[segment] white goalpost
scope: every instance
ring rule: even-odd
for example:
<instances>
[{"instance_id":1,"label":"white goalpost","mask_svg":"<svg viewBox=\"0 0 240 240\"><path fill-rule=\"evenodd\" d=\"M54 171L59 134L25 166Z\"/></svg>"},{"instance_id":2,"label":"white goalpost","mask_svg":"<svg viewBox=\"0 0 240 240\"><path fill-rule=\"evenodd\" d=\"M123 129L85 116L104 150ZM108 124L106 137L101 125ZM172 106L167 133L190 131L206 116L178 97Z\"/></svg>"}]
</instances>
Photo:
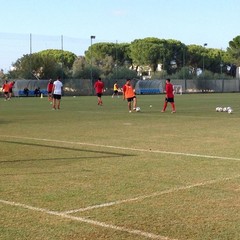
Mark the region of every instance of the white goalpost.
<instances>
[{"instance_id":1,"label":"white goalpost","mask_svg":"<svg viewBox=\"0 0 240 240\"><path fill-rule=\"evenodd\" d=\"M174 88L174 94L178 94L182 95L183 91L182 85L175 85L173 86Z\"/></svg>"}]
</instances>

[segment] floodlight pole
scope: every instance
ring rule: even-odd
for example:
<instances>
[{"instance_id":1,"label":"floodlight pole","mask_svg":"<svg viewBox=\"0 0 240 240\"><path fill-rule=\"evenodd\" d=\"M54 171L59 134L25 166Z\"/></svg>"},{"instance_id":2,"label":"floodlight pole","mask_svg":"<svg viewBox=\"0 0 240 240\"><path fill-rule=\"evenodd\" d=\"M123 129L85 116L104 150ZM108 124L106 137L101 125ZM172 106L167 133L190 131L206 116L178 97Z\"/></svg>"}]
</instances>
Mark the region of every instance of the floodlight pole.
<instances>
[{"instance_id":1,"label":"floodlight pole","mask_svg":"<svg viewBox=\"0 0 240 240\"><path fill-rule=\"evenodd\" d=\"M222 69L224 65L223 66L222 57L222 49L221 47L220 58L220 73L222 78Z\"/></svg>"},{"instance_id":2,"label":"floodlight pole","mask_svg":"<svg viewBox=\"0 0 240 240\"><path fill-rule=\"evenodd\" d=\"M92 43L93 39L97 38L96 37L92 35L93 36L90 36L91 43L90 54L90 65L91 69L90 67L91 75L91 80L92 90L92 94L94 94L93 82L93 78L92 65Z\"/></svg>"},{"instance_id":3,"label":"floodlight pole","mask_svg":"<svg viewBox=\"0 0 240 240\"><path fill-rule=\"evenodd\" d=\"M204 74L205 68L205 64L204 60L205 52L203 54L203 76ZM204 45L204 50L207 45L207 43L204 43L203 47Z\"/></svg>"},{"instance_id":4,"label":"floodlight pole","mask_svg":"<svg viewBox=\"0 0 240 240\"><path fill-rule=\"evenodd\" d=\"M115 51L116 49L115 56L116 60L115 60L116 74L116 81L118 77L118 59L117 61L118 55L118 50L117 52L118 48L117 50L118 45L118 41L116 39Z\"/></svg>"},{"instance_id":5,"label":"floodlight pole","mask_svg":"<svg viewBox=\"0 0 240 240\"><path fill-rule=\"evenodd\" d=\"M203 65L202 74L204 81L205 79L205 84L204 84L206 88L205 72L205 64L204 60L205 54L205 48L207 45L207 43L204 43L203 45L204 49L203 56Z\"/></svg>"},{"instance_id":6,"label":"floodlight pole","mask_svg":"<svg viewBox=\"0 0 240 240\"><path fill-rule=\"evenodd\" d=\"M64 61L63 46L63 35L61 35L61 78L63 81L63 67Z\"/></svg>"},{"instance_id":7,"label":"floodlight pole","mask_svg":"<svg viewBox=\"0 0 240 240\"><path fill-rule=\"evenodd\" d=\"M30 60L29 65L30 79L32 76L32 35L30 32Z\"/></svg>"}]
</instances>

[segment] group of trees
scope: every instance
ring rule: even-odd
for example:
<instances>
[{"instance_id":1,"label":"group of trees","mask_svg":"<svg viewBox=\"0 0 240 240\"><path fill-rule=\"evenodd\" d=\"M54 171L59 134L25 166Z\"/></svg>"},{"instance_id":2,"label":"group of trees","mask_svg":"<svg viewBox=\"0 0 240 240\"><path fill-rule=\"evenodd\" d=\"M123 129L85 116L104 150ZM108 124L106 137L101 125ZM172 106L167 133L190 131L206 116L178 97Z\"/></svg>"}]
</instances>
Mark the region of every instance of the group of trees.
<instances>
[{"instance_id":1,"label":"group of trees","mask_svg":"<svg viewBox=\"0 0 240 240\"><path fill-rule=\"evenodd\" d=\"M240 66L240 36L236 36L233 40L229 42L229 46L226 51L219 49L207 48L206 44L201 45L186 45L179 41L154 38L137 39L130 43L96 43L90 46L85 52L85 56L77 56L73 53L68 51L50 49L31 54L24 55L15 62L12 69L8 74L7 78L17 78L32 79L36 78L43 79L55 78L59 75L65 78L78 78L88 79L92 77L95 79L99 76L110 79L114 78L117 79L129 77L132 78L136 77L139 72L144 76L144 67L148 67L151 71L152 78L159 78L169 75L181 78L191 78L204 75L208 72L209 74L221 76L226 75L235 76L236 66ZM140 67L143 71L139 71Z\"/></svg>"}]
</instances>

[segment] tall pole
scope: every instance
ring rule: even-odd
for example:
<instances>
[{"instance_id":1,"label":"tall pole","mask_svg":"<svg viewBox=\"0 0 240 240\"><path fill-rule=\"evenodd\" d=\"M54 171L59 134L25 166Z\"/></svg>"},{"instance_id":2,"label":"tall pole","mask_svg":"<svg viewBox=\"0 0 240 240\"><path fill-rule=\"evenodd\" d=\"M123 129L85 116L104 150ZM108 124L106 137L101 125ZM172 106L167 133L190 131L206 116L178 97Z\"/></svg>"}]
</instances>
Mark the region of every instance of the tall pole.
<instances>
[{"instance_id":1,"label":"tall pole","mask_svg":"<svg viewBox=\"0 0 240 240\"><path fill-rule=\"evenodd\" d=\"M90 54L90 59L91 73L91 79L92 91L92 95L94 91L93 86L93 79L92 64L92 42L94 38L95 40L95 36L91 35L93 36L90 36L91 43Z\"/></svg>"},{"instance_id":2,"label":"tall pole","mask_svg":"<svg viewBox=\"0 0 240 240\"><path fill-rule=\"evenodd\" d=\"M205 91L206 89L206 85L205 72L205 64L204 60L205 54L205 48L207 45L207 43L204 43L203 48L204 46L203 59L203 70L202 75L203 73L204 86Z\"/></svg>"},{"instance_id":3,"label":"tall pole","mask_svg":"<svg viewBox=\"0 0 240 240\"><path fill-rule=\"evenodd\" d=\"M32 53L32 34L30 32L30 56Z\"/></svg>"},{"instance_id":4,"label":"tall pole","mask_svg":"<svg viewBox=\"0 0 240 240\"><path fill-rule=\"evenodd\" d=\"M61 79L63 79L63 61L64 63L63 59L64 61L63 48L63 35L61 35L61 54L62 52L61 57Z\"/></svg>"},{"instance_id":5,"label":"tall pole","mask_svg":"<svg viewBox=\"0 0 240 240\"><path fill-rule=\"evenodd\" d=\"M183 77L185 80L185 68L184 70L185 66L185 48L183 45L182 50L182 54L183 60L182 58L183 64L182 62L183 72Z\"/></svg>"},{"instance_id":6,"label":"tall pole","mask_svg":"<svg viewBox=\"0 0 240 240\"><path fill-rule=\"evenodd\" d=\"M185 52L185 46L183 46L182 49L183 53L182 51L183 59L182 58L183 63L182 65L183 69L183 76L185 87L185 92L187 88L187 83L185 73L186 75L185 70L186 72L185 65L185 59L186 61L185 57L186 59Z\"/></svg>"},{"instance_id":7,"label":"tall pole","mask_svg":"<svg viewBox=\"0 0 240 240\"><path fill-rule=\"evenodd\" d=\"M220 72L222 78L222 70L223 66L222 57L222 49L221 47L220 56Z\"/></svg>"},{"instance_id":8,"label":"tall pole","mask_svg":"<svg viewBox=\"0 0 240 240\"><path fill-rule=\"evenodd\" d=\"M118 41L116 39L116 46L115 51L116 49L115 55L115 59L117 60L115 60L116 74L116 81L118 77L118 53L117 49L118 45Z\"/></svg>"},{"instance_id":9,"label":"tall pole","mask_svg":"<svg viewBox=\"0 0 240 240\"><path fill-rule=\"evenodd\" d=\"M30 78L31 80L32 74L32 35L30 32L30 60L29 64Z\"/></svg>"},{"instance_id":10,"label":"tall pole","mask_svg":"<svg viewBox=\"0 0 240 240\"><path fill-rule=\"evenodd\" d=\"M204 58L205 54L205 48L207 45L207 43L204 43L203 47L204 46L203 60L203 74L204 76L205 66Z\"/></svg>"}]
</instances>

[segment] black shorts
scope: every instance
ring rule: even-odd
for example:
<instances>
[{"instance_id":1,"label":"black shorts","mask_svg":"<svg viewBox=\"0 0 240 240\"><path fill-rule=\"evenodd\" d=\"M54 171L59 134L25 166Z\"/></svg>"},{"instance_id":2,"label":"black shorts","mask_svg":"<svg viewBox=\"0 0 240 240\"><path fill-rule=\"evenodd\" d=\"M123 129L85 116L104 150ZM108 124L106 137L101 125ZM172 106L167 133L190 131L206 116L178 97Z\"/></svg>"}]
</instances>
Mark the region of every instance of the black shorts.
<instances>
[{"instance_id":1,"label":"black shorts","mask_svg":"<svg viewBox=\"0 0 240 240\"><path fill-rule=\"evenodd\" d=\"M174 98L165 98L165 102L174 102Z\"/></svg>"},{"instance_id":2,"label":"black shorts","mask_svg":"<svg viewBox=\"0 0 240 240\"><path fill-rule=\"evenodd\" d=\"M114 93L117 94L118 92L118 90L114 90Z\"/></svg>"},{"instance_id":3,"label":"black shorts","mask_svg":"<svg viewBox=\"0 0 240 240\"><path fill-rule=\"evenodd\" d=\"M127 100L128 102L132 102L134 98L135 100L136 96L135 96L131 98L127 98Z\"/></svg>"},{"instance_id":4,"label":"black shorts","mask_svg":"<svg viewBox=\"0 0 240 240\"><path fill-rule=\"evenodd\" d=\"M53 94L53 98L56 99L60 100L61 99L61 95L57 94Z\"/></svg>"},{"instance_id":5,"label":"black shorts","mask_svg":"<svg viewBox=\"0 0 240 240\"><path fill-rule=\"evenodd\" d=\"M97 97L101 97L100 98L102 97L102 93L97 93Z\"/></svg>"},{"instance_id":6,"label":"black shorts","mask_svg":"<svg viewBox=\"0 0 240 240\"><path fill-rule=\"evenodd\" d=\"M14 89L10 88L9 90L9 94L10 93L14 92L12 90Z\"/></svg>"}]
</instances>

